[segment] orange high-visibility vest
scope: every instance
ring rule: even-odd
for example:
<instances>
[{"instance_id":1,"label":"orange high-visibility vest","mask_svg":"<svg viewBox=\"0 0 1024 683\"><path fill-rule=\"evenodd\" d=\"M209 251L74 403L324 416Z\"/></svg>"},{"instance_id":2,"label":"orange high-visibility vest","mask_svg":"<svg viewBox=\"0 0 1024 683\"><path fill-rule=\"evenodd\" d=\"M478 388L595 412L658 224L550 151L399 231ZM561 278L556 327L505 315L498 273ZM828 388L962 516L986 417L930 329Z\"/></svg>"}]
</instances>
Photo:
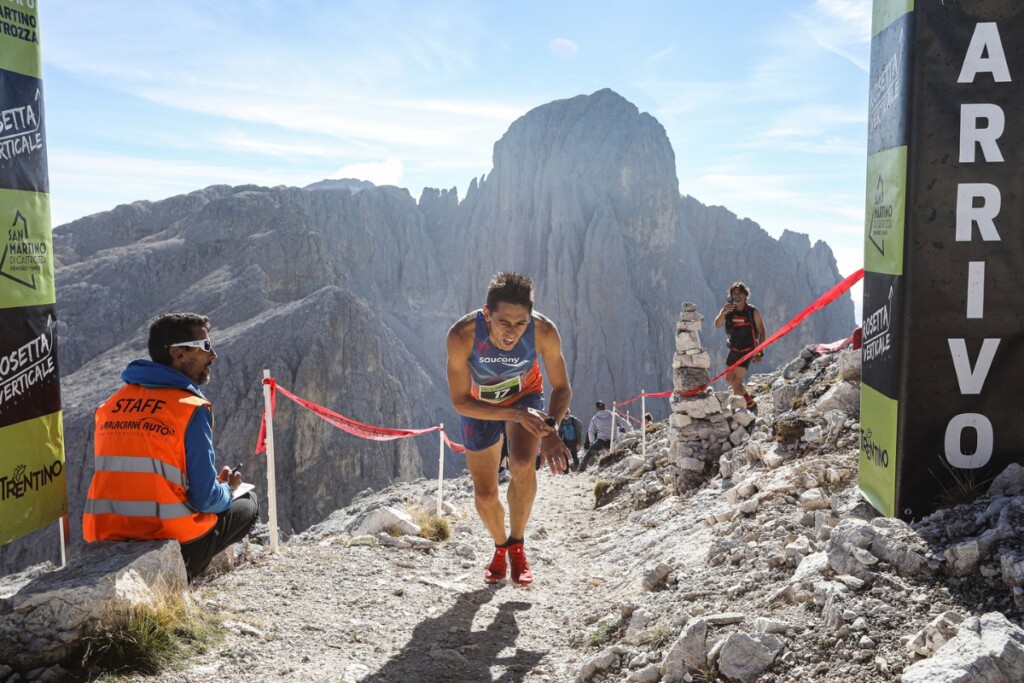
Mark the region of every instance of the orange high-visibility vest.
<instances>
[{"instance_id":1,"label":"orange high-visibility vest","mask_svg":"<svg viewBox=\"0 0 1024 683\"><path fill-rule=\"evenodd\" d=\"M185 446L185 431L193 414L199 406L210 406L209 402L185 390L176 388L151 388L128 384L105 401L97 410L95 416L95 470L88 493L83 521L83 536L86 541L176 539L182 543L197 539L213 527L217 519L217 514L198 512L188 504Z\"/></svg>"}]
</instances>

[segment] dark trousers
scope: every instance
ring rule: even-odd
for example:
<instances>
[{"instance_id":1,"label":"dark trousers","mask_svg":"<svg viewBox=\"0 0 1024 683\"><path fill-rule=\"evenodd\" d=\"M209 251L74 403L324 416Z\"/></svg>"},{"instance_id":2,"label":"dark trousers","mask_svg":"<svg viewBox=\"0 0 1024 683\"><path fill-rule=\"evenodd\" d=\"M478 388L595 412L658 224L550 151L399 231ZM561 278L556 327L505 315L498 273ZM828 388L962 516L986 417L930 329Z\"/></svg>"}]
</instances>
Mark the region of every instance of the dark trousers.
<instances>
[{"instance_id":1,"label":"dark trousers","mask_svg":"<svg viewBox=\"0 0 1024 683\"><path fill-rule=\"evenodd\" d=\"M181 552L190 582L205 570L215 556L229 546L243 539L259 518L259 505L252 491L233 500L228 510L218 513L216 522L212 529L198 539L181 545Z\"/></svg>"},{"instance_id":2,"label":"dark trousers","mask_svg":"<svg viewBox=\"0 0 1024 683\"><path fill-rule=\"evenodd\" d=\"M571 470L579 470L578 443L577 441L571 441L563 440L563 443L569 451L572 461L571 463L567 463L567 467L564 473L567 473Z\"/></svg>"},{"instance_id":3,"label":"dark trousers","mask_svg":"<svg viewBox=\"0 0 1024 683\"><path fill-rule=\"evenodd\" d=\"M585 454L579 469L580 472L584 471L597 456L600 451L607 450L610 445L610 441L605 439L595 440Z\"/></svg>"}]
</instances>

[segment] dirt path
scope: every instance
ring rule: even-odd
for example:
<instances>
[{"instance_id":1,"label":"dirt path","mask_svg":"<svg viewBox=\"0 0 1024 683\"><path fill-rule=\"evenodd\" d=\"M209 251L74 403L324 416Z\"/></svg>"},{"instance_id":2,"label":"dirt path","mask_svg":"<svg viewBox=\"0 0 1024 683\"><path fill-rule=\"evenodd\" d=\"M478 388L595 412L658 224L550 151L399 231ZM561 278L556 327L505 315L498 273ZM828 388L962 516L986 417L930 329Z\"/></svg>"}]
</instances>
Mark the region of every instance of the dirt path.
<instances>
[{"instance_id":1,"label":"dirt path","mask_svg":"<svg viewBox=\"0 0 1024 683\"><path fill-rule=\"evenodd\" d=\"M613 506L593 510L593 477L589 474L555 477L543 473L527 539L527 550L538 581L527 590L504 583L492 588L482 582L482 569L490 557L489 542L465 489L454 497L464 516L455 526L452 540L433 551L343 545L337 537L314 544L288 544L276 555L263 555L201 586L195 594L203 608L218 611L231 632L212 652L182 671L161 676L160 681L223 681L226 677L245 680L407 682L574 681L582 663L598 651L586 645L598 628L593 624L617 601L639 591L641 586L622 583L633 552L618 532L628 513ZM656 529L648 530L649 542L661 543ZM687 551L703 556L691 543Z\"/></svg>"}]
</instances>

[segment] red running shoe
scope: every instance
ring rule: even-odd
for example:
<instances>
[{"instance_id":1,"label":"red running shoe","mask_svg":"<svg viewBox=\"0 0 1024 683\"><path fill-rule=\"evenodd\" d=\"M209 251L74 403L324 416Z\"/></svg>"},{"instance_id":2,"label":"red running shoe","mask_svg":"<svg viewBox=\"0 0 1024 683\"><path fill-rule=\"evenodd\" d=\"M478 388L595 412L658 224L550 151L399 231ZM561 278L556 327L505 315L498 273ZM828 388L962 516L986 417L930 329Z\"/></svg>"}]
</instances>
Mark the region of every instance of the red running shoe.
<instances>
[{"instance_id":1,"label":"red running shoe","mask_svg":"<svg viewBox=\"0 0 1024 683\"><path fill-rule=\"evenodd\" d=\"M491 562L485 570L485 583L492 584L498 582L506 577L507 568L506 557L507 547L496 547L494 555Z\"/></svg>"},{"instance_id":2,"label":"red running shoe","mask_svg":"<svg viewBox=\"0 0 1024 683\"><path fill-rule=\"evenodd\" d=\"M526 557L523 543L515 543L508 547L509 560L511 564L511 581L523 587L529 587L535 578Z\"/></svg>"}]
</instances>

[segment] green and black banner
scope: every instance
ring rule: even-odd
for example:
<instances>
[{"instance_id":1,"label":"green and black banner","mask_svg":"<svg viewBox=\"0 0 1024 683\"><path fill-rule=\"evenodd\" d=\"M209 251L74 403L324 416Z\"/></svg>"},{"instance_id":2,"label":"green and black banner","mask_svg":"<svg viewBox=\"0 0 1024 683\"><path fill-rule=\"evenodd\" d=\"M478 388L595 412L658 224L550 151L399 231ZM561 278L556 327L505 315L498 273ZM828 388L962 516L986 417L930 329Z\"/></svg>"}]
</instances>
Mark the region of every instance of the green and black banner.
<instances>
[{"instance_id":1,"label":"green and black banner","mask_svg":"<svg viewBox=\"0 0 1024 683\"><path fill-rule=\"evenodd\" d=\"M8 543L66 515L67 505L62 413L57 354L54 276L37 0L0 0L0 544Z\"/></svg>"},{"instance_id":2,"label":"green and black banner","mask_svg":"<svg viewBox=\"0 0 1024 683\"><path fill-rule=\"evenodd\" d=\"M912 519L955 502L964 490L980 490L1010 463L1024 461L1024 427L1013 394L1019 384L1011 378L1024 366L1024 311L1020 296L1024 259L1024 106L1024 3L1019 0L875 0L871 53L865 231L860 470L862 493L882 514Z\"/></svg>"}]
</instances>

